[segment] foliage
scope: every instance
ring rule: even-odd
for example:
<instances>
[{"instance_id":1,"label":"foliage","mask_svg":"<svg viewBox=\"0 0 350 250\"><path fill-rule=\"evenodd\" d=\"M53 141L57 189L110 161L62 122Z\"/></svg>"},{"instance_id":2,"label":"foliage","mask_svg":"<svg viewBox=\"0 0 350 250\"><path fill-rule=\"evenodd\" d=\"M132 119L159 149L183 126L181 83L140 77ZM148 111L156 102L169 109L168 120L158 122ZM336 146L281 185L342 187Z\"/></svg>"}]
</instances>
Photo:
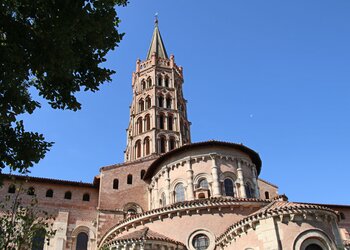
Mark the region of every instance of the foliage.
<instances>
[{"instance_id":1,"label":"foliage","mask_svg":"<svg viewBox=\"0 0 350 250\"><path fill-rule=\"evenodd\" d=\"M52 229L54 218L45 211L38 208L35 194L31 196L30 202L23 201L23 197L28 194L29 190L26 190L20 186L13 195L7 195L0 204L1 213L0 220L0 249L14 250L23 249L32 249L33 244L41 244L37 240L41 238L48 241L55 235L56 231ZM36 249L40 246L39 245L35 245Z\"/></svg>"},{"instance_id":2,"label":"foliage","mask_svg":"<svg viewBox=\"0 0 350 250\"><path fill-rule=\"evenodd\" d=\"M18 116L26 113L31 114L42 105L38 101L33 99L31 94L34 90L47 101L53 109L67 109L75 111L79 110L81 105L74 95L80 90L96 92L102 83L110 81L114 71L100 66L105 60L106 54L117 46L123 36L117 29L120 22L115 9L115 5L122 6L127 5L127 0L58 0L0 0L0 151L0 172L6 166L21 173L29 173L28 169L43 158L52 145L52 142L46 142L44 136L38 133L25 131L23 122Z\"/></svg>"}]
</instances>

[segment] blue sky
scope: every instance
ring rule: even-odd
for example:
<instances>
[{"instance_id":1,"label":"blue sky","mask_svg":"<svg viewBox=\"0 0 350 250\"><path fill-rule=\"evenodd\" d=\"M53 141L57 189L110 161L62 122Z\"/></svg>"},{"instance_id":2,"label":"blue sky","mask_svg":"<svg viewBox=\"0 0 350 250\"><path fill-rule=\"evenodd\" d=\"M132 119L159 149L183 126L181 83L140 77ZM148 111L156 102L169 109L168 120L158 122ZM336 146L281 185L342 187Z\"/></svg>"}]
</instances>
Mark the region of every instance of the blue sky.
<instances>
[{"instance_id":1,"label":"blue sky","mask_svg":"<svg viewBox=\"0 0 350 250\"><path fill-rule=\"evenodd\" d=\"M46 158L33 168L31 175L52 178L91 182L102 166L122 162L125 146L131 96L131 74L135 68L136 58L145 59L153 30L154 13L159 12L159 25L168 54L174 54L177 64L183 66L185 79L184 94L188 102L188 110L193 142L211 139L242 143L258 152L262 159L263 165L260 177L278 185L281 193L285 193L292 201L345 204L350 204L348 182L350 174L348 158L350 154L350 0L326 1L321 0L267 1L205 1L131 0L127 7L117 9L121 19L120 30L127 33L119 47L108 55L107 66L117 71L112 82L104 85L98 93L78 93L83 109L78 112L52 110L46 105L25 120L27 129L43 133L48 140L56 142Z\"/></svg>"}]
</instances>

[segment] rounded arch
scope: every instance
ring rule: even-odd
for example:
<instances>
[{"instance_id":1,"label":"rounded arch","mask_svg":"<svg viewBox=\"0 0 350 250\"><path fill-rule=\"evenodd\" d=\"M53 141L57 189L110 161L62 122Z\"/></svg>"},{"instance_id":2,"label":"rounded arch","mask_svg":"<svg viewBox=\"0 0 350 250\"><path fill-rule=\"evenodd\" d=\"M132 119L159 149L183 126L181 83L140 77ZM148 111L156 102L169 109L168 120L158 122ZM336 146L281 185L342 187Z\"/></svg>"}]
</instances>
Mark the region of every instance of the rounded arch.
<instances>
[{"instance_id":1,"label":"rounded arch","mask_svg":"<svg viewBox=\"0 0 350 250\"><path fill-rule=\"evenodd\" d=\"M163 108L164 106L164 96L161 94L159 94L157 98L158 103L158 107L159 107Z\"/></svg>"},{"instance_id":2,"label":"rounded arch","mask_svg":"<svg viewBox=\"0 0 350 250\"><path fill-rule=\"evenodd\" d=\"M151 119L150 114L146 114L145 117L144 121L145 119L145 129L144 127L145 131L149 131L151 128Z\"/></svg>"},{"instance_id":3,"label":"rounded arch","mask_svg":"<svg viewBox=\"0 0 350 250\"><path fill-rule=\"evenodd\" d=\"M165 87L169 87L170 85L170 79L168 75L167 74L164 78L164 85Z\"/></svg>"},{"instance_id":4,"label":"rounded arch","mask_svg":"<svg viewBox=\"0 0 350 250\"><path fill-rule=\"evenodd\" d=\"M144 140L144 155L146 156L150 154L150 137L146 137Z\"/></svg>"},{"instance_id":5,"label":"rounded arch","mask_svg":"<svg viewBox=\"0 0 350 250\"><path fill-rule=\"evenodd\" d=\"M147 89L146 88L146 82L143 78L141 81L141 90Z\"/></svg>"},{"instance_id":6,"label":"rounded arch","mask_svg":"<svg viewBox=\"0 0 350 250\"><path fill-rule=\"evenodd\" d=\"M152 105L151 97L149 96L148 95L145 99L145 107L146 109L150 109Z\"/></svg>"},{"instance_id":7,"label":"rounded arch","mask_svg":"<svg viewBox=\"0 0 350 250\"><path fill-rule=\"evenodd\" d=\"M142 207L136 203L132 202L128 202L130 203L127 203L123 206L123 210L125 214L128 214L128 211L131 212L129 211L133 210L137 213L142 213L143 211Z\"/></svg>"},{"instance_id":8,"label":"rounded arch","mask_svg":"<svg viewBox=\"0 0 350 250\"><path fill-rule=\"evenodd\" d=\"M170 136L169 139L169 151L175 149L176 147L176 141L174 136Z\"/></svg>"},{"instance_id":9,"label":"rounded arch","mask_svg":"<svg viewBox=\"0 0 350 250\"><path fill-rule=\"evenodd\" d=\"M136 157L134 158L140 158L141 156L141 140L137 140L135 143L135 155Z\"/></svg>"},{"instance_id":10,"label":"rounded arch","mask_svg":"<svg viewBox=\"0 0 350 250\"><path fill-rule=\"evenodd\" d=\"M326 233L321 230L317 229L312 229L303 232L299 234L296 238L294 242L293 250L307 250L307 246L314 244L319 246L322 247L322 250L334 249L338 249L334 243L331 239Z\"/></svg>"},{"instance_id":11,"label":"rounded arch","mask_svg":"<svg viewBox=\"0 0 350 250\"><path fill-rule=\"evenodd\" d=\"M138 102L138 111L141 112L145 110L145 107L143 98L140 98Z\"/></svg>"},{"instance_id":12,"label":"rounded arch","mask_svg":"<svg viewBox=\"0 0 350 250\"><path fill-rule=\"evenodd\" d=\"M89 242L93 242L96 238L96 235L94 231L92 229L85 225L78 225L72 232L71 236L73 242L72 249L76 250L77 248L77 242L79 234L84 233L88 236L87 247L87 249L91 249L91 243Z\"/></svg>"},{"instance_id":13,"label":"rounded arch","mask_svg":"<svg viewBox=\"0 0 350 250\"><path fill-rule=\"evenodd\" d=\"M159 153L165 153L166 151L166 137L164 135L160 135L162 136L159 136Z\"/></svg>"},{"instance_id":14,"label":"rounded arch","mask_svg":"<svg viewBox=\"0 0 350 250\"><path fill-rule=\"evenodd\" d=\"M245 182L244 189L245 187L246 197L249 198L255 198L255 190L251 182L252 181L246 180Z\"/></svg>"},{"instance_id":15,"label":"rounded arch","mask_svg":"<svg viewBox=\"0 0 350 250\"><path fill-rule=\"evenodd\" d=\"M150 87L152 86L152 78L149 76L147 79L147 86Z\"/></svg>"},{"instance_id":16,"label":"rounded arch","mask_svg":"<svg viewBox=\"0 0 350 250\"><path fill-rule=\"evenodd\" d=\"M137 133L140 134L143 132L143 121L142 117L140 117L138 118L136 124L137 122Z\"/></svg>"},{"instance_id":17,"label":"rounded arch","mask_svg":"<svg viewBox=\"0 0 350 250\"><path fill-rule=\"evenodd\" d=\"M162 86L163 84L163 76L160 74L158 74L157 77L157 86Z\"/></svg>"}]
</instances>

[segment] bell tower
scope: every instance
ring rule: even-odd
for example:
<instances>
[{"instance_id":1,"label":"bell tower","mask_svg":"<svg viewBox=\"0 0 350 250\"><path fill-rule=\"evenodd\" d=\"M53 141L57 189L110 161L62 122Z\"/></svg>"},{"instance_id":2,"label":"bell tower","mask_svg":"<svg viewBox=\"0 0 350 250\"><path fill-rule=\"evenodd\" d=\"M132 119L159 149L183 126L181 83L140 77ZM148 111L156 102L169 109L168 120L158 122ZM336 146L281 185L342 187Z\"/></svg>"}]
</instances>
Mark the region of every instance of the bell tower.
<instances>
[{"instance_id":1,"label":"bell tower","mask_svg":"<svg viewBox=\"0 0 350 250\"><path fill-rule=\"evenodd\" d=\"M190 123L187 118L187 114L186 101L183 96L182 86L183 84L183 71L182 67L176 65L174 55L168 56L158 26L158 20L156 17L154 30L150 46L148 51L146 60L142 61L139 58L136 62L136 70L132 75L132 82L133 96L132 103L130 107L130 119L127 131L127 146L125 152L125 161L131 161L147 157L153 155L159 155L180 147L191 142L190 129Z\"/></svg>"}]
</instances>

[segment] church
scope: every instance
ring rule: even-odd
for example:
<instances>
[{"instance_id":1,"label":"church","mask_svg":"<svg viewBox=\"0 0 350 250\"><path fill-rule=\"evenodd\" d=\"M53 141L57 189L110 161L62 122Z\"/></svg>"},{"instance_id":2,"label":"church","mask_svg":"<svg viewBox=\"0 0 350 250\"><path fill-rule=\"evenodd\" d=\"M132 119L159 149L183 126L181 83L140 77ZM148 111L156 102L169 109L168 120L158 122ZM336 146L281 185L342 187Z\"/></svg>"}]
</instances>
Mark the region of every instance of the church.
<instances>
[{"instance_id":1,"label":"church","mask_svg":"<svg viewBox=\"0 0 350 250\"><path fill-rule=\"evenodd\" d=\"M13 195L16 191L15 185L22 185L36 193L39 206L53 214L55 218L53 226L57 234L40 249L51 250L93 250L97 249L120 250L249 250L325 250L350 249L350 205L340 205L297 203L288 200L287 195L278 195L278 186L259 178L262 167L262 161L258 153L245 145L229 142L212 140L201 142L191 142L191 124L188 119L187 110L187 102L182 87L184 83L183 69L176 64L174 55L168 55L156 21L151 42L145 61L137 60L135 71L132 75L131 85L133 94L130 109L130 118L127 130L127 141L123 163L102 167L91 183L86 183L44 178L12 175L5 175L4 185L0 190L0 196Z\"/></svg>"}]
</instances>

